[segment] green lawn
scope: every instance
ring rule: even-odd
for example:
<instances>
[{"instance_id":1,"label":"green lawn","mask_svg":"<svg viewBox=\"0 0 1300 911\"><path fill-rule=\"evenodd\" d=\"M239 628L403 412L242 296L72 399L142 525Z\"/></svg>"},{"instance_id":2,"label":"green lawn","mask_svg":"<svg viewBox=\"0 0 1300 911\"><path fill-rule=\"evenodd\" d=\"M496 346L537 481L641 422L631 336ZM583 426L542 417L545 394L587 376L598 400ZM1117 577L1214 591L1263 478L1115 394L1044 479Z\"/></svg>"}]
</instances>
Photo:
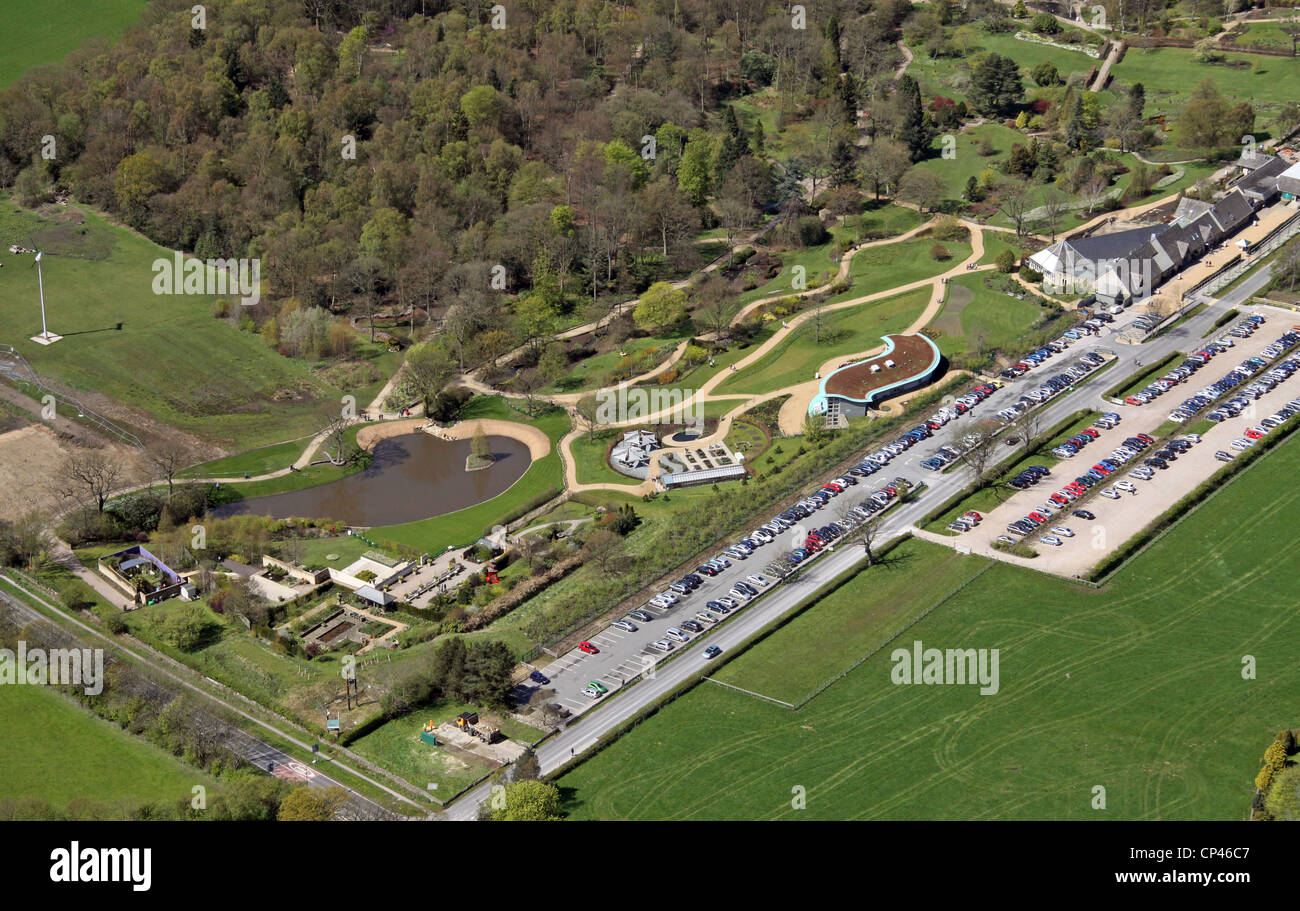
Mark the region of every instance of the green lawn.
<instances>
[{"instance_id":1,"label":"green lawn","mask_svg":"<svg viewBox=\"0 0 1300 911\"><path fill-rule=\"evenodd\" d=\"M966 353L973 348L1007 348L1023 336L1045 311L1036 298L1027 292L1023 301L986 286L985 282L1003 277L996 273L975 273L952 279L948 285L944 307L930 326L943 334L935 340L946 356L950 357Z\"/></svg>"},{"instance_id":2,"label":"green lawn","mask_svg":"<svg viewBox=\"0 0 1300 911\"><path fill-rule=\"evenodd\" d=\"M115 41L127 27L138 20L146 5L146 0L97 0L74 2L63 0L6 0L0 7L0 88L8 86L30 67L57 62L88 39L99 36Z\"/></svg>"},{"instance_id":3,"label":"green lawn","mask_svg":"<svg viewBox=\"0 0 1300 911\"><path fill-rule=\"evenodd\" d=\"M864 352L881 346L881 336L901 331L909 326L925 308L931 293L927 286L894 297L828 313L824 316L821 343L817 342L817 331L810 319L792 332L756 363L738 372L718 386L718 394L767 392L810 380L820 365L831 358Z\"/></svg>"},{"instance_id":4,"label":"green lawn","mask_svg":"<svg viewBox=\"0 0 1300 911\"><path fill-rule=\"evenodd\" d=\"M0 197L0 236L25 240L30 237L52 254L43 264L49 327L65 339L48 348L28 340L41 329L36 282L29 257L0 253L0 323L8 328L2 340L16 347L44 379L57 381L78 396L97 393L144 411L154 419L205 438L224 448L243 448L276 442L313 432L320 427L319 408L349 392L366 405L379 383L344 390L316 374L308 362L280 356L259 336L212 316L213 296L154 295L152 262L172 253L127 230L111 226L97 213L84 209L84 227L42 219ZM378 346L366 345L367 352L379 362Z\"/></svg>"},{"instance_id":5,"label":"green lawn","mask_svg":"<svg viewBox=\"0 0 1300 911\"><path fill-rule=\"evenodd\" d=\"M621 347L622 354L617 350L586 358L574 364L568 374L555 383L542 389L543 394L565 393L597 389L609 384L605 376L628 358L630 376L636 376L649 371L666 360L678 344L687 337L689 333L683 333L668 337L648 337L627 340Z\"/></svg>"},{"instance_id":6,"label":"green lawn","mask_svg":"<svg viewBox=\"0 0 1300 911\"><path fill-rule=\"evenodd\" d=\"M939 554L917 540L909 540L888 553L880 567L862 570L817 603L816 609L800 620L797 634L779 632L758 643L744 658L727 664L714 677L720 681L796 705L861 656L862 641L883 640L983 569L983 565L947 549ZM926 561L926 587L917 590L916 562ZM863 588L869 585L872 609L864 609Z\"/></svg>"},{"instance_id":7,"label":"green lawn","mask_svg":"<svg viewBox=\"0 0 1300 911\"><path fill-rule=\"evenodd\" d=\"M91 714L56 691L44 686L0 686L0 728L6 733L0 740L0 798L37 798L59 808L77 799L99 802L173 800L187 798L196 783L212 787L210 776L188 767L160 749Z\"/></svg>"},{"instance_id":8,"label":"green lawn","mask_svg":"<svg viewBox=\"0 0 1300 911\"><path fill-rule=\"evenodd\" d=\"M849 272L851 283L847 291L828 297L826 303L832 304L865 296L938 275L958 265L971 255L971 247L968 241L936 241L932 236L897 243L865 248L854 256ZM931 257L931 249L939 242L948 250L949 257L941 262Z\"/></svg>"},{"instance_id":9,"label":"green lawn","mask_svg":"<svg viewBox=\"0 0 1300 911\"><path fill-rule=\"evenodd\" d=\"M1300 713L1300 693L1292 673L1300 632L1289 581L1300 566L1300 543L1290 531L1300 492L1285 482L1300 470L1300 447L1286 443L1123 568L1099 591L1009 565L969 556L971 580L954 595L932 581L937 568L953 558L946 549L918 542L898 567L873 569L852 584L861 614L897 610L890 597L939 604L911 628L854 617L845 600L817 604L719 674L794 694L813 680L829 680L861 656L871 656L797 712L706 681L667 706L599 755L558 779L573 818L844 819L1242 819L1247 812L1262 749ZM891 652L916 640L938 648L998 648L1001 686L997 695L981 695L974 686L893 686ZM794 787L806 788L807 810L790 808ZM1092 810L1093 788L1106 788L1107 809ZM1256 679L1242 679L1246 654L1256 661ZM819 635L824 648L791 652ZM779 654L788 677L772 670L772 654ZM885 644L884 631L899 633L896 642Z\"/></svg>"},{"instance_id":10,"label":"green lawn","mask_svg":"<svg viewBox=\"0 0 1300 911\"><path fill-rule=\"evenodd\" d=\"M947 185L946 198L960 199L970 177L979 178L982 172L990 168L995 169L1008 156L1014 144L1027 145L1032 140L1029 136L996 123L986 123L955 135L956 141L955 158L940 158L942 136L938 137L933 146L935 155L922 161L916 166L942 177ZM993 154L986 157L979 153L980 142L986 138L992 142Z\"/></svg>"},{"instance_id":11,"label":"green lawn","mask_svg":"<svg viewBox=\"0 0 1300 911\"><path fill-rule=\"evenodd\" d=\"M252 476L268 473L288 467L301 455L311 437L305 437L300 439L271 445L195 466L181 473L181 477L199 478L204 477L237 477L246 474Z\"/></svg>"},{"instance_id":12,"label":"green lawn","mask_svg":"<svg viewBox=\"0 0 1300 911\"><path fill-rule=\"evenodd\" d=\"M1146 110L1148 115L1165 114L1176 115L1186 103L1190 94L1202 80L1211 79L1224 99L1234 100L1249 99L1258 111L1257 123L1267 123L1284 101L1300 96L1300 68L1293 59L1249 54L1226 54L1227 60L1244 60L1248 65L1242 68L1198 63L1193 59L1193 50L1184 48L1129 48L1122 61L1112 68L1113 88L1140 82L1146 89Z\"/></svg>"}]
</instances>

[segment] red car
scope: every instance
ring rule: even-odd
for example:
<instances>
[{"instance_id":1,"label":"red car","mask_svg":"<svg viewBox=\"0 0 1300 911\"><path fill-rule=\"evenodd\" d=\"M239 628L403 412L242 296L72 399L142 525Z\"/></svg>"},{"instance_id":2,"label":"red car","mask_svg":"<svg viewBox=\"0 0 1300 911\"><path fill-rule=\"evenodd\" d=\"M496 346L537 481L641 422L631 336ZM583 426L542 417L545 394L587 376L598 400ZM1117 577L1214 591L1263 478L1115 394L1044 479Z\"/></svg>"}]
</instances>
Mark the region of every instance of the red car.
<instances>
[{"instance_id":1,"label":"red car","mask_svg":"<svg viewBox=\"0 0 1300 911\"><path fill-rule=\"evenodd\" d=\"M965 513L964 515L969 518L973 519L976 523L982 521L982 515L977 511L972 510Z\"/></svg>"},{"instance_id":2,"label":"red car","mask_svg":"<svg viewBox=\"0 0 1300 911\"><path fill-rule=\"evenodd\" d=\"M1243 432L1245 436L1250 439L1255 440L1261 439L1264 435L1264 433L1257 429L1252 427Z\"/></svg>"},{"instance_id":3,"label":"red car","mask_svg":"<svg viewBox=\"0 0 1300 911\"><path fill-rule=\"evenodd\" d=\"M579 650L585 653L591 654L595 654L599 652L598 648L588 641L581 641L578 646Z\"/></svg>"},{"instance_id":4,"label":"red car","mask_svg":"<svg viewBox=\"0 0 1300 911\"><path fill-rule=\"evenodd\" d=\"M1092 428L1086 428L1081 431L1082 434L1086 435L1092 439L1097 439L1100 435L1099 431Z\"/></svg>"},{"instance_id":5,"label":"red car","mask_svg":"<svg viewBox=\"0 0 1300 911\"><path fill-rule=\"evenodd\" d=\"M1149 444L1154 443L1154 437L1144 433L1137 433L1136 436L1139 439Z\"/></svg>"}]
</instances>

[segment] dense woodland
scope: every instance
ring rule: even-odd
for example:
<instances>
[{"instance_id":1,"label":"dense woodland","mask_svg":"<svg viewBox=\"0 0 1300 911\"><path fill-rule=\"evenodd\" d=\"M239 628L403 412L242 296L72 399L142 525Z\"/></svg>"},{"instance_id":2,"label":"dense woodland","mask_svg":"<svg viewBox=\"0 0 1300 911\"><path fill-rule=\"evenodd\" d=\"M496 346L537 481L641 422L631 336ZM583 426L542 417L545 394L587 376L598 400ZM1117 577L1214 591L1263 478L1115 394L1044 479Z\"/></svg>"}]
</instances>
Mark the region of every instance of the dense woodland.
<instances>
[{"instance_id":1,"label":"dense woodland","mask_svg":"<svg viewBox=\"0 0 1300 911\"><path fill-rule=\"evenodd\" d=\"M941 179L911 165L932 154L935 137L979 116L1049 133L1025 142L996 181L967 186L962 206L994 195L1003 211L1024 213L1050 199L1026 191L1053 183L1067 194L1101 194L1116 168L1086 152L1107 140L1126 150L1148 141L1139 86L1108 109L1047 66L1033 72L1034 94L1016 63L992 53L972 62L970 104L923 95L910 75L894 80L904 34L931 53L961 55L973 28L1002 33L1029 27L1066 41L1101 40L1081 31L1063 35L1056 19L987 0L914 6L905 0L843 0L807 6L805 22L780 5L723 0L488 2L240 0L207 4L205 28L194 28L189 0L153 0L142 21L115 45L91 43L60 64L35 69L0 96L0 185L31 206L62 192L115 214L162 245L208 257L260 257L269 293L242 318L284 354L314 358L345 355L357 329L376 315L409 318L409 327L438 326L438 340L410 372L429 399L455 372L548 336L557 324L601 316L611 301L699 267L698 232L718 226L730 242L744 238L770 214L791 225L822 206L843 215L883 191L931 210L945 201ZM1250 103L1219 98L1210 86L1187 117L1188 144L1210 146L1236 139L1254 123ZM774 87L778 127L803 126L778 159L758 119L737 115L733 100ZM55 157L40 155L53 136Z\"/></svg>"}]
</instances>

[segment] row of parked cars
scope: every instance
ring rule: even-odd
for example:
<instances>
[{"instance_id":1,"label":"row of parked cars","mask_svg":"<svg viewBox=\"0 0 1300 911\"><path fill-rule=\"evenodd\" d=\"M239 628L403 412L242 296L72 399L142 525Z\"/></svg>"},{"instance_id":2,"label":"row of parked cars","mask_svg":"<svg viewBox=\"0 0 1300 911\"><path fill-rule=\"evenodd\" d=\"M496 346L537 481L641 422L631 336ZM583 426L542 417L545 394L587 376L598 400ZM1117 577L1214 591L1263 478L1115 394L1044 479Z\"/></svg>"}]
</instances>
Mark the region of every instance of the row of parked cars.
<instances>
[{"instance_id":1,"label":"row of parked cars","mask_svg":"<svg viewBox=\"0 0 1300 911\"><path fill-rule=\"evenodd\" d=\"M1271 360L1300 344L1300 331L1293 329L1284 333L1274 342L1261 351L1261 356L1248 358L1223 378L1187 400L1170 415L1170 419L1180 422L1188 420L1211 403L1255 377ZM1247 395L1256 400L1261 397L1290 375L1285 369L1274 368L1248 385L1243 391L1243 395L1234 397L1234 403L1239 399L1248 405Z\"/></svg>"},{"instance_id":2,"label":"row of parked cars","mask_svg":"<svg viewBox=\"0 0 1300 911\"><path fill-rule=\"evenodd\" d=\"M1104 413L1089 428L1085 428L1078 433L1064 441L1052 450L1053 454L1060 459L1069 458L1078 453L1081 449L1100 436L1101 431L1115 428L1120 422L1120 416L1116 413Z\"/></svg>"},{"instance_id":3,"label":"row of parked cars","mask_svg":"<svg viewBox=\"0 0 1300 911\"><path fill-rule=\"evenodd\" d=\"M1147 434L1137 434L1128 438L1107 457L1049 496L1045 504L1006 526L1009 532L1023 536L1036 532L1052 518L1053 514L1067 509L1091 489L1100 484L1155 443L1154 438ZM1045 466L1030 466L1015 479L1026 487L1039 482L1051 474ZM1112 499L1119 498L1121 490L1135 494L1136 488L1128 481L1119 481L1112 487L1102 489L1101 494ZM1072 537L1073 533L1066 527L1050 529L1056 534L1039 538L1044 543L1058 546L1062 543L1059 537ZM1095 518L1088 510L1074 509L1073 516L1088 519ZM1185 446L1190 446L1190 442L1174 441L1169 446L1181 449ZM1004 538L1011 541L1015 538Z\"/></svg>"},{"instance_id":4,"label":"row of parked cars","mask_svg":"<svg viewBox=\"0 0 1300 911\"><path fill-rule=\"evenodd\" d=\"M1190 354L1178 365L1165 374L1155 379L1145 387L1125 397L1125 403L1137 406L1147 404L1178 384L1185 382L1197 371L1218 354L1225 352L1234 344L1231 339L1220 340L1211 343L1203 348Z\"/></svg>"},{"instance_id":5,"label":"row of parked cars","mask_svg":"<svg viewBox=\"0 0 1300 911\"><path fill-rule=\"evenodd\" d=\"M1300 367L1300 358L1291 358L1278 364L1242 390L1240 394L1224 401L1206 415L1207 418L1217 423L1239 415L1250 408L1252 399L1258 399L1295 373Z\"/></svg>"},{"instance_id":6,"label":"row of parked cars","mask_svg":"<svg viewBox=\"0 0 1300 911\"><path fill-rule=\"evenodd\" d=\"M766 544L774 542L782 533L804 520L867 477L883 469L891 461L952 420L968 412L999 388L1000 383L980 383L922 422L868 454L842 476L834 478L741 539L726 547L720 555L697 566L693 572L670 584L667 590L650 599L647 605L669 610L735 562L746 560ZM744 581L736 582L727 594L707 601L704 610L664 632L666 637L650 642L652 648L669 652L675 643L689 642L690 632L700 633L711 623L720 622L721 616L742 607L773 583L769 576L780 579L862 521L889 506L909 483L900 477L869 494L837 520L813 529L798 546L771 561L766 568L767 575L750 573ZM610 625L630 633L638 630L637 622L650 623L656 616L640 607ZM578 645L580 650L594 655L600 649L586 640ZM704 653L712 658L718 651L715 645ZM602 694L595 690L587 695L597 698Z\"/></svg>"},{"instance_id":7,"label":"row of parked cars","mask_svg":"<svg viewBox=\"0 0 1300 911\"><path fill-rule=\"evenodd\" d=\"M1019 361L1000 372L1001 377L1009 379L1022 375L1057 354L1063 353L1072 344L1084 338L1099 333L1103 323L1113 321L1113 317L1107 314L1098 314L1074 328L1065 332L1059 337L1049 342L1044 346L1029 353Z\"/></svg>"},{"instance_id":8,"label":"row of parked cars","mask_svg":"<svg viewBox=\"0 0 1300 911\"><path fill-rule=\"evenodd\" d=\"M1106 362L1105 358L1095 352L1086 352L1063 372L1050 377L1039 387L1029 390L1015 403L999 411L996 416L1005 423L1009 423L1029 409L1045 403Z\"/></svg>"}]
</instances>

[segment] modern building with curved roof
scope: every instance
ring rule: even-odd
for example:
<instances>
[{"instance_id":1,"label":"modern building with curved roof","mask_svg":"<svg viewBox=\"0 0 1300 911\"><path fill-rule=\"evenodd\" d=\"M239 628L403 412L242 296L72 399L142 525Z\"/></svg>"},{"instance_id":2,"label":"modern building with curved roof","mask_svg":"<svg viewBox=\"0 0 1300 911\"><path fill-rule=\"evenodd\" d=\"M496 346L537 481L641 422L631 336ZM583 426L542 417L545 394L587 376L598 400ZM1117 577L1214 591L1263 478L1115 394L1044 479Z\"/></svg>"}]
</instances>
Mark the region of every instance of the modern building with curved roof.
<instances>
[{"instance_id":1,"label":"modern building with curved roof","mask_svg":"<svg viewBox=\"0 0 1300 911\"><path fill-rule=\"evenodd\" d=\"M907 335L895 334L882 337L886 347L884 352L874 357L845 365L829 373L822 381L819 391L810 402L808 413L813 415L826 414L833 410L847 416L865 416L868 410L891 398L930 384L940 375L944 358L937 345L927 337L917 334Z\"/></svg>"}]
</instances>

